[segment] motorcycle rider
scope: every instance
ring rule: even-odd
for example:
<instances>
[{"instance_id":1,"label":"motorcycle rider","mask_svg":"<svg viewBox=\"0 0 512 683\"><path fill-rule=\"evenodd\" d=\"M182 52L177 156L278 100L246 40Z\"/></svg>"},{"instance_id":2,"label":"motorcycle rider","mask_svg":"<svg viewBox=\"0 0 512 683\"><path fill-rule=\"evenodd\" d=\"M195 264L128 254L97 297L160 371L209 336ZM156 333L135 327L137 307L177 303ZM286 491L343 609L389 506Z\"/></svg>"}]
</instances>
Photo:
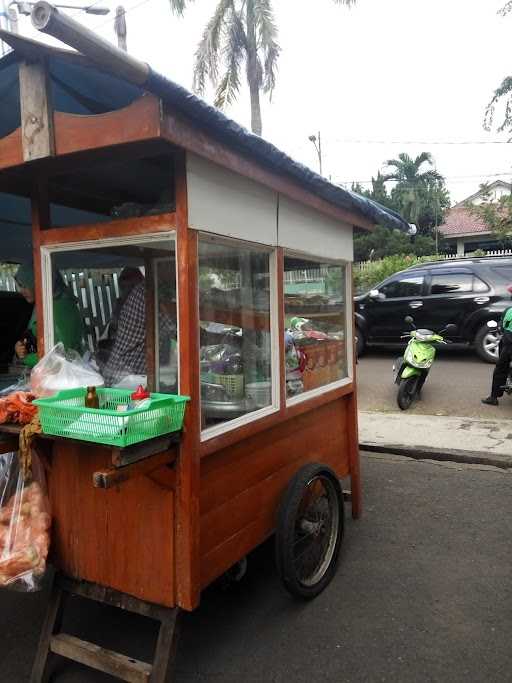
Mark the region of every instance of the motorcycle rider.
<instances>
[{"instance_id":1,"label":"motorcycle rider","mask_svg":"<svg viewBox=\"0 0 512 683\"><path fill-rule=\"evenodd\" d=\"M512 361L512 305L504 313L501 324L502 333L503 333L500 343L500 351L499 358L493 373L491 394L487 397L480 400L484 404L496 406L499 404L498 398L503 396L503 387L506 383L509 372L510 364ZM508 288L512 294L512 286Z\"/></svg>"}]
</instances>

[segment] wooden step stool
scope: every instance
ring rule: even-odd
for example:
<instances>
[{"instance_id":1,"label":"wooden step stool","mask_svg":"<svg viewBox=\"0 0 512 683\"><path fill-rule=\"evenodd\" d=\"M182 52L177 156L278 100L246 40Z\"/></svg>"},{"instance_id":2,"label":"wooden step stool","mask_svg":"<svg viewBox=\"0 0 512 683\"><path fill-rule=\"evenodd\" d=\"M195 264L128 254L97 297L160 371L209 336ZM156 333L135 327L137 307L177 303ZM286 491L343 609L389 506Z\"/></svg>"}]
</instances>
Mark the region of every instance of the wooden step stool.
<instances>
[{"instance_id":1,"label":"wooden step stool","mask_svg":"<svg viewBox=\"0 0 512 683\"><path fill-rule=\"evenodd\" d=\"M51 655L57 655L90 667L131 683L169 683L172 679L177 641L179 608L168 608L145 602L128 595L89 582L73 580L56 573L54 580L48 606L29 683L46 683L51 679L50 664ZM62 623L65 599L69 595L75 595L160 621L160 624L154 659L152 664L140 661L80 639L60 631Z\"/></svg>"}]
</instances>

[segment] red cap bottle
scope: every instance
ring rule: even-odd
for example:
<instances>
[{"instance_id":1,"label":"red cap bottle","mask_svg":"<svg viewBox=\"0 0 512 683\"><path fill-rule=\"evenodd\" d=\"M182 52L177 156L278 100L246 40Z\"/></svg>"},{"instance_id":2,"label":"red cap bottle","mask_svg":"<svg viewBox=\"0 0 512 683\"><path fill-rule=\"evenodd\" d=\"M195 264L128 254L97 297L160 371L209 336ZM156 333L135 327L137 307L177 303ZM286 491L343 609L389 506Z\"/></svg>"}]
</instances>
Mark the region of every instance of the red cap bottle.
<instances>
[{"instance_id":1,"label":"red cap bottle","mask_svg":"<svg viewBox=\"0 0 512 683\"><path fill-rule=\"evenodd\" d=\"M131 398L134 401L141 401L150 398L150 393L146 390L148 389L144 389L143 385L139 385L136 391L132 393Z\"/></svg>"}]
</instances>

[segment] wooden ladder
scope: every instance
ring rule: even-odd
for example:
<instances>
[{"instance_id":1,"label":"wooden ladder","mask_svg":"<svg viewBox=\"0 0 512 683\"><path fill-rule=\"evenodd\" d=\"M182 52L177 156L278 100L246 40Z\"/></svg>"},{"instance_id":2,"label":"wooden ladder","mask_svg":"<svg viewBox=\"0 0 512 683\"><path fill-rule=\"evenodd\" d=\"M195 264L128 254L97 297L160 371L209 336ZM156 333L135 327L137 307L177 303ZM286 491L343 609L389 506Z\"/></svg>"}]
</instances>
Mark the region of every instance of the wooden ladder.
<instances>
[{"instance_id":1,"label":"wooden ladder","mask_svg":"<svg viewBox=\"0 0 512 683\"><path fill-rule=\"evenodd\" d=\"M173 678L174 664L178 635L179 608L168 608L145 602L133 597L93 583L78 581L56 574L53 583L50 598L29 683L47 683L51 676L51 659L56 655L84 665L131 683L170 683ZM160 621L158 637L153 662L150 664L104 648L61 631L65 600L68 595L75 595Z\"/></svg>"}]
</instances>

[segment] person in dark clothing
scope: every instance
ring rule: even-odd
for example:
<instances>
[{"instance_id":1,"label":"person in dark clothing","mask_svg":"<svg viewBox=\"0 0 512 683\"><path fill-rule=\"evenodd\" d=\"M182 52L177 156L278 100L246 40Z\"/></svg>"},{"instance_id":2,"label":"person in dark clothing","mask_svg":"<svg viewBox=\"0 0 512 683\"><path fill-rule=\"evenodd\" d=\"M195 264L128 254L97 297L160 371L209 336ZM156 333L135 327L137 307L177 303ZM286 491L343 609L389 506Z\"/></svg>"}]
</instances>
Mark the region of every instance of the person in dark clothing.
<instances>
[{"instance_id":1,"label":"person in dark clothing","mask_svg":"<svg viewBox=\"0 0 512 683\"><path fill-rule=\"evenodd\" d=\"M483 404L497 406L499 403L498 399L503 396L503 388L506 383L510 368L510 364L512 361L512 307L509 307L505 313L502 320L501 327L503 334L500 344L500 351L499 358L493 373L491 393L488 397L481 400Z\"/></svg>"},{"instance_id":2,"label":"person in dark clothing","mask_svg":"<svg viewBox=\"0 0 512 683\"><path fill-rule=\"evenodd\" d=\"M107 363L114 346L119 324L119 320L122 309L134 287L145 280L144 276L138 268L132 267L125 267L118 276L119 296L114 307L111 319L98 343L98 349L96 353L96 359L100 368L104 367Z\"/></svg>"}]
</instances>

